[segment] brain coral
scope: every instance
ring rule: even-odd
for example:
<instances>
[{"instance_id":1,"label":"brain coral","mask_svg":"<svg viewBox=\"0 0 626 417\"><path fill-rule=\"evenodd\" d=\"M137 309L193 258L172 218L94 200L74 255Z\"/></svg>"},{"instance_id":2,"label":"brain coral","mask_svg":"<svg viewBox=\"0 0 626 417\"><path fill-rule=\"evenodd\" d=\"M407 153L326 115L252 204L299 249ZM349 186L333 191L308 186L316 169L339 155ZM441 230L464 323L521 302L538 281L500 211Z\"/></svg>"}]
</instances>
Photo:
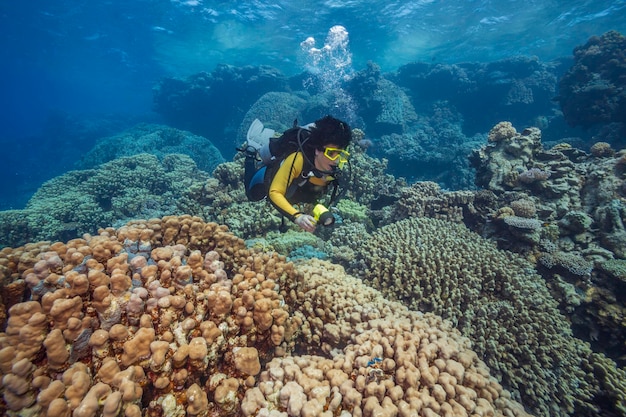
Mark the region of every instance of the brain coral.
<instances>
[{"instance_id":1,"label":"brain coral","mask_svg":"<svg viewBox=\"0 0 626 417\"><path fill-rule=\"evenodd\" d=\"M366 241L361 244L357 255L360 260L355 268L366 281L382 291L386 296L400 300L413 309L425 312L432 312L452 321L466 335L472 338L476 350L491 368L493 373L528 407L541 416L586 415L599 408L618 409L625 413L626 400L623 371L614 368L603 375L593 372L590 363L611 363L602 356L592 354L588 346L572 336L566 320L559 312L542 279L534 271L533 266L514 254L500 250L462 225L429 218L410 218L379 229ZM596 402L595 398L603 391L609 391L612 402Z\"/></svg>"},{"instance_id":2,"label":"brain coral","mask_svg":"<svg viewBox=\"0 0 626 417\"><path fill-rule=\"evenodd\" d=\"M26 282L25 301L11 303L6 332L0 334L1 414L11 416L185 416L267 415L286 416L378 415L421 416L528 416L470 348L470 341L437 316L409 311L398 303L392 303L354 277L347 276L341 267L317 261L303 264L297 269L278 255L245 249L244 241L227 232L227 228L189 216L172 216L146 221L134 221L118 229L101 229L98 235L51 244L46 242L0 251L0 280L4 287L16 281Z\"/></svg>"}]
</instances>

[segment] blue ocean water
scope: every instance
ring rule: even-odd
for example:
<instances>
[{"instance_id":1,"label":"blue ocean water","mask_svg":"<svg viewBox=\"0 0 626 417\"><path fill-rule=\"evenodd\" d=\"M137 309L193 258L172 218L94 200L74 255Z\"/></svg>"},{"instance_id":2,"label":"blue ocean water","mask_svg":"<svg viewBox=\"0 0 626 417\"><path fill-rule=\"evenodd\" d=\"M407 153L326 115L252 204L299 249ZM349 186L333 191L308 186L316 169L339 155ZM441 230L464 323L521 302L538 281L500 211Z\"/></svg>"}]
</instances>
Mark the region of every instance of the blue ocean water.
<instances>
[{"instance_id":1,"label":"blue ocean water","mask_svg":"<svg viewBox=\"0 0 626 417\"><path fill-rule=\"evenodd\" d=\"M560 151L539 153L547 170L508 171L528 180L526 191L542 194L540 177L555 179L548 190L564 196L538 208L517 188L496 205L494 193L477 194L463 212L435 212L430 216L470 216L482 234L535 260L543 275L526 287L531 311L539 304L531 287L542 288L544 277L571 321L574 334L617 361L621 372L625 361L622 326L626 275L625 188L621 171L608 181L605 174L625 163L602 139L614 140L615 149L626 144L626 135L613 126L602 132L567 125L555 101L557 81L573 63L573 49L612 30L626 34L626 0L522 1L504 0L326 1L91 0L19 2L7 0L0 5L0 86L2 105L0 116L0 174L1 248L44 239L65 240L137 217L158 217L176 210L202 215L226 224L237 192L236 163L218 172L219 193L213 193L209 171L218 163L231 160L251 109L271 92L285 100L285 118L303 96L311 99L309 116L329 108L365 132L360 156L372 157L373 172L382 177L386 169L409 180L429 179L440 183L416 183L418 190L403 190L417 207L413 193L430 196L432 206L445 205L441 190L496 186L491 192L516 177L500 178L496 162L473 177L467 162L470 151L499 140L486 141L490 127L500 121L512 121L526 150L537 133L530 126L542 128L544 144L560 144ZM624 401L614 405L614 395L626 379L611 380L617 373L585 358L579 362L599 389L596 398L582 398L576 410L566 408L577 376L560 374L568 357L545 340L545 346L531 346L556 356L541 355L545 380L563 382L563 386L538 387L537 397L560 400L553 404L534 404L536 383L526 365L510 374L529 384L523 399L536 410L551 409L554 416L571 415L601 415L624 415ZM350 221L333 243L350 250L333 256L348 262L353 249L342 244L349 242L415 208L398 205L391 211L384 210L403 198L385 192L403 183L367 181L354 181L363 195L378 193L368 206L347 206L342 214ZM493 286L478 284L495 302L473 312L517 316L506 281ZM153 171L155 157L144 155L115 161L115 168L97 173L90 168L115 158L146 152L146 148L163 160L159 171ZM35 207L19 211L44 182L72 170L84 170L44 188ZM290 259L324 257L323 248L302 243L290 253ZM267 225L262 209L241 225L250 234ZM617 125L614 113L579 111L586 118ZM592 157L560 142L573 143L588 151L597 132L604 134ZM592 93L614 89L597 74L599 81L588 86ZM582 181L560 182L564 171L578 169ZM527 325L511 345L527 348ZM499 345L487 326L480 326L480 337ZM475 273L501 278L486 264ZM280 106L258 106L257 110L280 113ZM432 309L430 297L424 297L420 310ZM611 100L598 100L597 108L611 107ZM536 274L529 266L516 279ZM377 257L405 256L400 250ZM511 132L504 124L494 136ZM182 149L192 157L169 155ZM414 233L416 246L421 247L420 233ZM365 271L362 259L352 268ZM492 216L494 206L503 217ZM317 234L330 236L331 228ZM74 190L75 183L88 184Z\"/></svg>"},{"instance_id":2,"label":"blue ocean water","mask_svg":"<svg viewBox=\"0 0 626 417\"><path fill-rule=\"evenodd\" d=\"M323 50L330 28L337 25L345 27L350 36L345 65L346 73L363 69L368 61L376 63L384 71L395 71L399 66L412 62L442 63L487 62L519 55L536 56L543 62L570 56L574 47L610 29L624 32L626 28L626 4L625 0L527 1L485 0L463 1L424 0L412 1L309 1L297 0L229 2L225 1L183 0L1 2L0 7L0 89L3 110L0 114L0 139L4 156L0 171L2 177L0 209L21 208L42 182L75 167L82 154L91 149L97 139L117 132L139 120L153 120L152 89L161 77L185 77L201 71L212 71L218 64L241 65L269 65L290 76L312 68L311 57L301 43Z\"/></svg>"}]
</instances>

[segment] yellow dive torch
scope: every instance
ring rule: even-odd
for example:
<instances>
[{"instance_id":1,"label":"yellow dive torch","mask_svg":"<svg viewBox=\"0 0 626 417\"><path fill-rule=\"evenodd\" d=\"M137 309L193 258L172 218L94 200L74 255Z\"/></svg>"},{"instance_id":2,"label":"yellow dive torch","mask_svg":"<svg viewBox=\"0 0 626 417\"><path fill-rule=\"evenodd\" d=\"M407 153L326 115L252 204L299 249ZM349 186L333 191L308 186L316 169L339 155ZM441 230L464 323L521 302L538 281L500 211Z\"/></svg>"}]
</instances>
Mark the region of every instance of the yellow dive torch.
<instances>
[{"instance_id":1,"label":"yellow dive torch","mask_svg":"<svg viewBox=\"0 0 626 417\"><path fill-rule=\"evenodd\" d=\"M313 209L312 213L314 218L318 224L325 226L329 226L335 223L335 219L334 215L322 204L317 204Z\"/></svg>"}]
</instances>

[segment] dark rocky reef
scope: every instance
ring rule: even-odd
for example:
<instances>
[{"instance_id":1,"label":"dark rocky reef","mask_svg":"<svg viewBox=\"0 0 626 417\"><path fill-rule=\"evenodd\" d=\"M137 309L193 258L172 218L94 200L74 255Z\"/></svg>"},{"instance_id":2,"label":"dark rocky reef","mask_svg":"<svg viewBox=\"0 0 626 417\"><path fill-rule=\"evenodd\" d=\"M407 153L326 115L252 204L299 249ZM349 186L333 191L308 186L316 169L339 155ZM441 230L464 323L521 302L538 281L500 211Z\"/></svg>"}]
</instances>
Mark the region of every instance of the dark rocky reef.
<instances>
[{"instance_id":1,"label":"dark rocky reef","mask_svg":"<svg viewBox=\"0 0 626 417\"><path fill-rule=\"evenodd\" d=\"M602 124L616 123L622 139L626 134L626 37L615 31L610 31L600 36L591 37L586 44L574 48L574 64L559 82L558 99L566 120L570 125L585 128L590 128Z\"/></svg>"},{"instance_id":2,"label":"dark rocky reef","mask_svg":"<svg viewBox=\"0 0 626 417\"><path fill-rule=\"evenodd\" d=\"M538 119L552 114L554 105L550 100L555 96L558 67L552 64L540 62L536 57L525 57L521 56L488 63L431 64L427 63L412 63L402 66L393 74L388 77L398 85L406 88L414 103L426 103L438 100L445 100L464 116L463 130L470 134L487 131L500 120L510 120L514 123L529 126Z\"/></svg>"},{"instance_id":3,"label":"dark rocky reef","mask_svg":"<svg viewBox=\"0 0 626 417\"><path fill-rule=\"evenodd\" d=\"M417 121L417 114L409 96L405 90L393 82L383 76L378 65L370 61L364 70L357 72L346 84L346 90L352 98L358 109L359 116L365 123L365 128L370 136L380 136L390 134L401 134L409 130L411 125Z\"/></svg>"},{"instance_id":4,"label":"dark rocky reef","mask_svg":"<svg viewBox=\"0 0 626 417\"><path fill-rule=\"evenodd\" d=\"M232 153L239 122L251 105L264 94L271 91L286 91L288 87L288 79L276 69L266 66L253 66L237 67L221 64L211 73L203 72L194 74L185 79L171 78L163 78L154 89L154 110L161 115L171 126L186 130L208 138L224 153Z\"/></svg>"},{"instance_id":5,"label":"dark rocky reef","mask_svg":"<svg viewBox=\"0 0 626 417\"><path fill-rule=\"evenodd\" d=\"M184 154L192 159L200 170L211 172L221 163L225 162L224 158L216 147L204 137L164 125L142 123L112 136L101 138L91 150L84 154L77 166L80 169L94 168L102 164L117 158L147 153L157 156L161 160L170 154Z\"/></svg>"}]
</instances>

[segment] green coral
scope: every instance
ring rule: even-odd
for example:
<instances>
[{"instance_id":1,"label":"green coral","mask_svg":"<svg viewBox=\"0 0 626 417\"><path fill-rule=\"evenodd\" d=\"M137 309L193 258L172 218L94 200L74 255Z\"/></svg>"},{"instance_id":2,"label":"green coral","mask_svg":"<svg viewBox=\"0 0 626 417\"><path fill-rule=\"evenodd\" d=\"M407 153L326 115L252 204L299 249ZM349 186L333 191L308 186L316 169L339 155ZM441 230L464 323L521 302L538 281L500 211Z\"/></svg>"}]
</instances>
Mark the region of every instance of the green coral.
<instances>
[{"instance_id":1,"label":"green coral","mask_svg":"<svg viewBox=\"0 0 626 417\"><path fill-rule=\"evenodd\" d=\"M299 257L312 257L307 255L312 255L319 258L328 256L324 250L324 242L313 234L306 232L293 230L289 230L283 233L273 231L269 232L263 237L249 239L245 242L248 247L262 250L266 252L271 251L287 257L291 256L296 253L300 255Z\"/></svg>"},{"instance_id":2,"label":"green coral","mask_svg":"<svg viewBox=\"0 0 626 417\"><path fill-rule=\"evenodd\" d=\"M350 170L345 169L341 172L349 178L342 178L342 184L347 184L348 192L348 196L361 204L368 206L381 194L393 194L397 192L399 188L406 185L406 181L402 179L397 179L391 175L386 173L388 162L386 159L376 159L366 154L364 149L357 146L350 146L349 150L351 154L350 159Z\"/></svg>"},{"instance_id":3,"label":"green coral","mask_svg":"<svg viewBox=\"0 0 626 417\"><path fill-rule=\"evenodd\" d=\"M319 249L323 249L323 241L314 234L302 231L288 230L286 233L272 232L267 233L266 238L267 244L274 248L277 253L287 256L296 249L308 246Z\"/></svg>"},{"instance_id":4,"label":"green coral","mask_svg":"<svg viewBox=\"0 0 626 417\"><path fill-rule=\"evenodd\" d=\"M618 259L610 259L597 264L598 268L610 276L626 284L626 260Z\"/></svg>"},{"instance_id":5,"label":"green coral","mask_svg":"<svg viewBox=\"0 0 626 417\"><path fill-rule=\"evenodd\" d=\"M54 240L67 240L80 236L85 233L95 233L98 228L125 222L134 218L149 218L172 214L183 214L177 210L175 202L193 183L206 181L208 174L198 169L192 159L185 155L166 155L161 162L156 156L149 154L140 154L111 161L95 169L68 172L45 183L33 196L24 210L17 210L9 212L0 212L0 246L19 246L29 241Z\"/></svg>"},{"instance_id":6,"label":"green coral","mask_svg":"<svg viewBox=\"0 0 626 417\"><path fill-rule=\"evenodd\" d=\"M352 266L355 260L356 254L355 249L370 236L364 223L347 223L333 229L331 234L326 243L326 251L330 253L334 262L344 265L348 265Z\"/></svg>"},{"instance_id":7,"label":"green coral","mask_svg":"<svg viewBox=\"0 0 626 417\"><path fill-rule=\"evenodd\" d=\"M197 166L204 171L210 172L219 164L225 161L219 150L204 137L185 131L162 125L146 124L140 124L117 135L101 139L82 159L78 168L91 168L117 158L147 153L155 155L160 159L165 159L168 155L177 154L185 154L194 160Z\"/></svg>"},{"instance_id":8,"label":"green coral","mask_svg":"<svg viewBox=\"0 0 626 417\"><path fill-rule=\"evenodd\" d=\"M589 276L593 269L593 262L588 261L578 254L560 251L556 251L551 253L542 253L538 259L540 263L548 269L559 268L574 275L582 277Z\"/></svg>"},{"instance_id":9,"label":"green coral","mask_svg":"<svg viewBox=\"0 0 626 417\"><path fill-rule=\"evenodd\" d=\"M369 209L365 206L355 201L347 199L343 199L337 203L336 207L343 220L347 222L354 222L366 224L373 226L369 217Z\"/></svg>"},{"instance_id":10,"label":"green coral","mask_svg":"<svg viewBox=\"0 0 626 417\"><path fill-rule=\"evenodd\" d=\"M278 229L281 223L280 217L274 208L264 200L257 202L251 202L247 199L243 184L243 158L232 162L221 164L214 170L213 177L201 182L192 184L176 202L177 210L180 212L200 217L206 221L215 222L228 226L230 230L245 239L264 235L267 231Z\"/></svg>"}]
</instances>

